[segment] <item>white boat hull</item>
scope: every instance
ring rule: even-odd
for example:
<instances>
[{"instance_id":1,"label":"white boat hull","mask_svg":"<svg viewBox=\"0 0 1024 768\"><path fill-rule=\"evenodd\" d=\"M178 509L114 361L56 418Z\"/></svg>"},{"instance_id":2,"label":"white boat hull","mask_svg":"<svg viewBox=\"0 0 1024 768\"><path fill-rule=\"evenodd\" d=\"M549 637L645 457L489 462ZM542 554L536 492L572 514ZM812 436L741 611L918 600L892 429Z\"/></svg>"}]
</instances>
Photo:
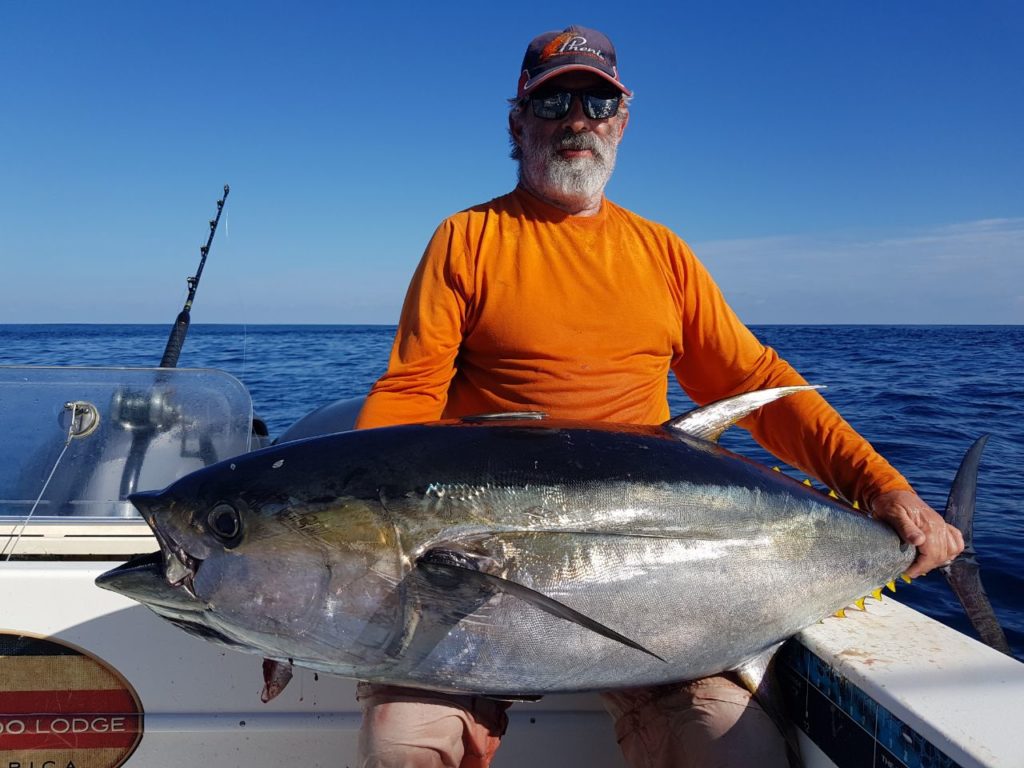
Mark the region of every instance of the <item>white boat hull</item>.
<instances>
[{"instance_id":1,"label":"white boat hull","mask_svg":"<svg viewBox=\"0 0 1024 768\"><path fill-rule=\"evenodd\" d=\"M307 767L352 765L360 718L352 681L300 670L281 696L267 704L259 702L262 676L260 658L227 650L180 632L135 602L94 586L93 579L109 568L109 562L21 562L0 563L0 631L58 639L88 652L119 672L137 693L144 713L142 738L127 764L139 768L219 764L274 767L298 762ZM781 677L798 705L793 713L801 731L807 767L845 765L914 765L1006 768L1024 765L1019 736L1024 730L1024 666L888 598L844 619L830 619L800 634L800 643L786 650ZM510 727L495 765L582 765L611 768L623 765L609 720L595 695L551 696L512 707ZM32 765L32 752L16 755L4 749L4 734L0 732L2 764Z\"/></svg>"}]
</instances>

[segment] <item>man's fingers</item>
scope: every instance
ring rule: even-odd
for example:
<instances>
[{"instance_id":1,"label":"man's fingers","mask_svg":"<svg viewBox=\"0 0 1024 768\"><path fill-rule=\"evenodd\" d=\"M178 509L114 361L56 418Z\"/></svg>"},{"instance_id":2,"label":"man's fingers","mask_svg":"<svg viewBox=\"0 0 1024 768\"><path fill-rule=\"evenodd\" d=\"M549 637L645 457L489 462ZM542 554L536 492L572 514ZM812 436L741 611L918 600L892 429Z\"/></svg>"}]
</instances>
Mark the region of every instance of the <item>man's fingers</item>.
<instances>
[{"instance_id":1,"label":"man's fingers","mask_svg":"<svg viewBox=\"0 0 1024 768\"><path fill-rule=\"evenodd\" d=\"M895 491L878 496L873 511L876 517L890 525L904 541L917 547L917 556L906 574L914 579L954 559L962 551L964 544L962 535L957 529L946 524L942 517L911 492Z\"/></svg>"},{"instance_id":2,"label":"man's fingers","mask_svg":"<svg viewBox=\"0 0 1024 768\"><path fill-rule=\"evenodd\" d=\"M884 521L894 528L902 540L916 546L921 546L928 540L925 533L912 519L907 509L902 506L886 510L887 514L883 517Z\"/></svg>"},{"instance_id":3,"label":"man's fingers","mask_svg":"<svg viewBox=\"0 0 1024 768\"><path fill-rule=\"evenodd\" d=\"M962 535L955 527L942 523L942 529L935 531L935 535L918 548L918 554L911 568L907 570L907 575L913 578L921 577L935 568L947 565L955 559L963 549L964 545Z\"/></svg>"},{"instance_id":4,"label":"man's fingers","mask_svg":"<svg viewBox=\"0 0 1024 768\"><path fill-rule=\"evenodd\" d=\"M909 522L906 527L905 532L901 533L901 538L905 541L918 547L925 545L927 541L927 537L923 530Z\"/></svg>"},{"instance_id":5,"label":"man's fingers","mask_svg":"<svg viewBox=\"0 0 1024 768\"><path fill-rule=\"evenodd\" d=\"M951 525L947 525L947 533L950 557L955 558L963 549L965 545L962 534L958 529Z\"/></svg>"}]
</instances>

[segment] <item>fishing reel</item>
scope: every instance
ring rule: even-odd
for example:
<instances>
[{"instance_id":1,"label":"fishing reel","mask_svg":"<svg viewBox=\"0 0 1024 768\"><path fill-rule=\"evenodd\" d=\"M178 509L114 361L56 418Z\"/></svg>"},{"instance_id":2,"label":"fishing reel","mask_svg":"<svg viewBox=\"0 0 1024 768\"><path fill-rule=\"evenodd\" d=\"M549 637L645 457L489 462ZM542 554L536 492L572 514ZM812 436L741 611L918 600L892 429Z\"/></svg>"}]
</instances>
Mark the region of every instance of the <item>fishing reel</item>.
<instances>
[{"instance_id":1,"label":"fishing reel","mask_svg":"<svg viewBox=\"0 0 1024 768\"><path fill-rule=\"evenodd\" d=\"M110 412L111 418L117 425L126 431L160 433L165 432L182 422L181 409L173 404L168 390L155 385L149 392L137 392L122 390L115 392L111 401Z\"/></svg>"},{"instance_id":2,"label":"fishing reel","mask_svg":"<svg viewBox=\"0 0 1024 768\"><path fill-rule=\"evenodd\" d=\"M156 383L146 391L118 390L112 397L110 409L111 421L121 429L131 434L131 443L123 469L120 490L120 498L126 498L137 490L143 464L150 447L163 435L176 431L180 434L180 447L177 452L180 458L199 459L204 466L214 463L219 459L210 435L201 430L196 434L189 419L185 418L183 408L174 402L174 388Z\"/></svg>"}]
</instances>

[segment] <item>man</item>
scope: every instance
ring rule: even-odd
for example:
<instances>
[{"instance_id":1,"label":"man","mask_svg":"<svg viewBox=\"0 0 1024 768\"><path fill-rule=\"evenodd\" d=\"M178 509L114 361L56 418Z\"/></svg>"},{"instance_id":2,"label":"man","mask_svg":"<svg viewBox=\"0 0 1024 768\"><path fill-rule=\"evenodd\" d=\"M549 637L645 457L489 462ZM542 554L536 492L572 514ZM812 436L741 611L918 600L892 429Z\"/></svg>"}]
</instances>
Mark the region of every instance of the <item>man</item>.
<instances>
[{"instance_id":1,"label":"man","mask_svg":"<svg viewBox=\"0 0 1024 768\"><path fill-rule=\"evenodd\" d=\"M714 282L685 244L671 232L612 203L603 196L628 119L630 91L620 82L614 48L604 34L578 26L537 36L528 47L508 121L513 155L519 165L519 183L514 192L448 218L436 231L409 286L387 372L374 386L356 425L361 428L503 411L542 410L555 417L652 424L667 420L667 376L670 369L693 400L701 405L736 393L805 381L771 349L761 345L729 308ZM913 492L905 480L816 393L801 393L766 407L742 422L769 451L856 500L920 550L908 575L918 576L958 555L962 538ZM604 695L627 761L633 766L748 765L754 753L762 767L785 765L784 747L775 727L730 675L695 682ZM480 697L445 695L388 686L360 684L365 719L361 743L362 766L487 766L505 728L505 704Z\"/></svg>"}]
</instances>

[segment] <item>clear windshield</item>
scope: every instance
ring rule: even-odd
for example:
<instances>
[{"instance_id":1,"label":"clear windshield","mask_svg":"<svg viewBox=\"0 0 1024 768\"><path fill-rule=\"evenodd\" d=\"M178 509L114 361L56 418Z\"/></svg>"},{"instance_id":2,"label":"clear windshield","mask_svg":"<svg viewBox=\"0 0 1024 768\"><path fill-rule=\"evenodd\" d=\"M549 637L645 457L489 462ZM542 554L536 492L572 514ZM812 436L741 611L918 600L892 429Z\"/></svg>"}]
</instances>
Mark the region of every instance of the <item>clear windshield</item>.
<instances>
[{"instance_id":1,"label":"clear windshield","mask_svg":"<svg viewBox=\"0 0 1024 768\"><path fill-rule=\"evenodd\" d=\"M252 405L247 389L236 379L221 371L198 369L0 367L0 520L23 520L41 495L32 520L129 518L138 516L125 497L136 490L159 489L195 469L250 450Z\"/></svg>"}]
</instances>

